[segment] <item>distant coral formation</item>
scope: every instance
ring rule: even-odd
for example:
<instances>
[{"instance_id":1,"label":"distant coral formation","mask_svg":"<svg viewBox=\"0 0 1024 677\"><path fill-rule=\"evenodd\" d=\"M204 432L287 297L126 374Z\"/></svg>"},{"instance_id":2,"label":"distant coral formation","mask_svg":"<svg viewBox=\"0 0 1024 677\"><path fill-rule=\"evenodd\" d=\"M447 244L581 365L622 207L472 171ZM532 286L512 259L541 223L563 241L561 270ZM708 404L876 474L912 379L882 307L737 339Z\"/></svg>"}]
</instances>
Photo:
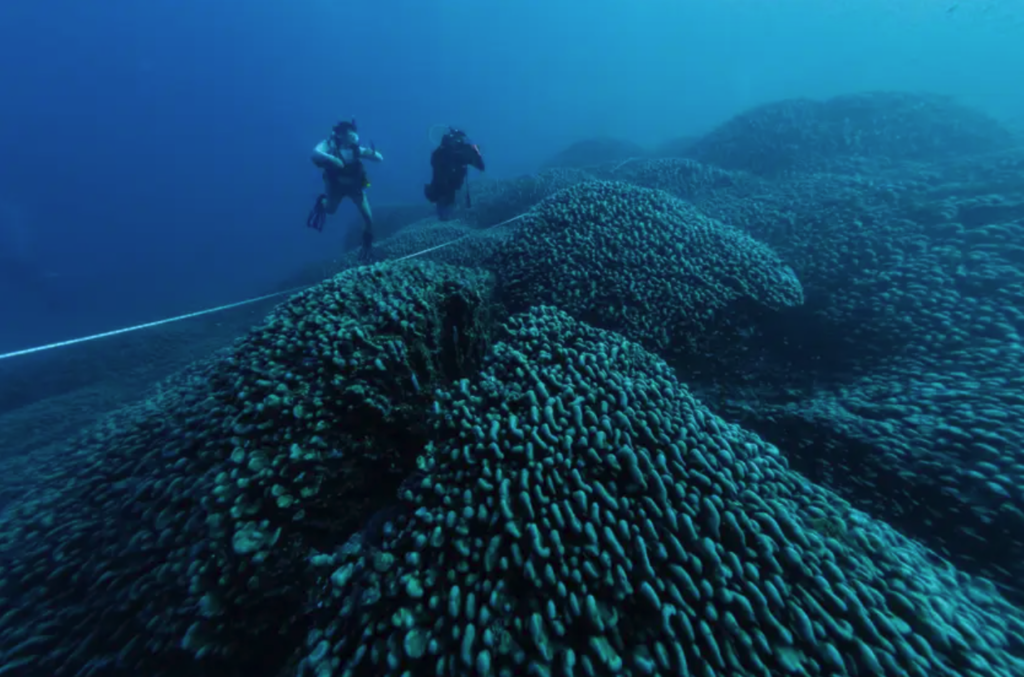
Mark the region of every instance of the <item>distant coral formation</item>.
<instances>
[{"instance_id":1,"label":"distant coral formation","mask_svg":"<svg viewBox=\"0 0 1024 677\"><path fill-rule=\"evenodd\" d=\"M346 254L327 278L288 298L232 343L216 331L174 334L61 363L61 378L40 378L40 364L3 365L0 394L11 457L0 464L0 676L267 677L606 675L849 675L1002 677L1024 673L1024 153L1010 149L1011 134L980 113L930 94L870 93L822 101L788 100L750 110L673 152L640 153L631 143L597 140L566 149L536 175L474 184L473 206L448 223L406 210L376 247L382 261L365 267ZM62 445L47 421L96 421ZM139 399L141 373L163 380Z\"/></svg>"}]
</instances>

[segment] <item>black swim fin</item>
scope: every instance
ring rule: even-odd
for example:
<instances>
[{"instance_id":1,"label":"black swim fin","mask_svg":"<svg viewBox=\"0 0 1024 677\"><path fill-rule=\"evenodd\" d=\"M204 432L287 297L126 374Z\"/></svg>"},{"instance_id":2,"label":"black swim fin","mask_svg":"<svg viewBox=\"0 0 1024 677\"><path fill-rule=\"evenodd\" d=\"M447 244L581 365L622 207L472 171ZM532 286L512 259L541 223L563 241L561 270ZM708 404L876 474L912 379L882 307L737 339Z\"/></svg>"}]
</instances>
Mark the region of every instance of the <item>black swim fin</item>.
<instances>
[{"instance_id":1,"label":"black swim fin","mask_svg":"<svg viewBox=\"0 0 1024 677\"><path fill-rule=\"evenodd\" d=\"M324 204L327 198L326 194L321 194L317 198L311 211L307 219L307 227L317 230L318 232L322 232L327 216Z\"/></svg>"}]
</instances>

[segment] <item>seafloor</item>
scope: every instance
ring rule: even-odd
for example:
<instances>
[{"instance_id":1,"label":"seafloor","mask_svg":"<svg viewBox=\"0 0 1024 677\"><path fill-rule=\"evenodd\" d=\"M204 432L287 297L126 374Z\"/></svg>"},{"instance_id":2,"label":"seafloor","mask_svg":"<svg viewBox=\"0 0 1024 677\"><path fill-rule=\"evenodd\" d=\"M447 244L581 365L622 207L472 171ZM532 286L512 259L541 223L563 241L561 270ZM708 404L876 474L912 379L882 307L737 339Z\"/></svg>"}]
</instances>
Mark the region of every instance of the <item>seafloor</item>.
<instances>
[{"instance_id":1,"label":"seafloor","mask_svg":"<svg viewBox=\"0 0 1024 677\"><path fill-rule=\"evenodd\" d=\"M0 372L0 673L3 677L580 676L598 675L1019 677L1024 674L1024 156L1016 136L979 112L930 94L868 93L822 101L788 100L745 112L699 139L679 139L651 152L624 141L598 139L565 149L534 176L473 185L473 206L457 222L437 223L412 206L383 213L380 256L392 260L466 236L453 244L409 260L356 268L353 253L328 280L310 270L288 281L316 283L279 305L234 314L7 362Z\"/></svg>"}]
</instances>

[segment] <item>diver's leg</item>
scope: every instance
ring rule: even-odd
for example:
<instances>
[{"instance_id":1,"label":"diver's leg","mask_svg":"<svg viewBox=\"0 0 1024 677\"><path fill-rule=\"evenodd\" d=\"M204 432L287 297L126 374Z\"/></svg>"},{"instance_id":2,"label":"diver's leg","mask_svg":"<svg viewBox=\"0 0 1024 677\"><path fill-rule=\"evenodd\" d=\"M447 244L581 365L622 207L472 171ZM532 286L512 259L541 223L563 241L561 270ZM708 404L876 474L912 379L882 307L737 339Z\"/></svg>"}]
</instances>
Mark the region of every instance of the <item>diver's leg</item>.
<instances>
[{"instance_id":1,"label":"diver's leg","mask_svg":"<svg viewBox=\"0 0 1024 677\"><path fill-rule=\"evenodd\" d=\"M324 210L326 214L335 214L345 196L345 192L338 182L329 179L325 177L324 181L325 193L321 201Z\"/></svg>"},{"instance_id":2,"label":"diver's leg","mask_svg":"<svg viewBox=\"0 0 1024 677\"><path fill-rule=\"evenodd\" d=\"M439 220L446 221L452 219L455 199L454 193L450 192L446 192L440 196L437 202Z\"/></svg>"},{"instance_id":3,"label":"diver's leg","mask_svg":"<svg viewBox=\"0 0 1024 677\"><path fill-rule=\"evenodd\" d=\"M373 222L372 211L366 192L361 190L354 200L358 208L363 221L364 231L372 232L373 228Z\"/></svg>"},{"instance_id":4,"label":"diver's leg","mask_svg":"<svg viewBox=\"0 0 1024 677\"><path fill-rule=\"evenodd\" d=\"M372 211L366 191L361 191L353 198L362 217L363 223L363 248L365 254L372 247L373 241L373 224Z\"/></svg>"}]
</instances>

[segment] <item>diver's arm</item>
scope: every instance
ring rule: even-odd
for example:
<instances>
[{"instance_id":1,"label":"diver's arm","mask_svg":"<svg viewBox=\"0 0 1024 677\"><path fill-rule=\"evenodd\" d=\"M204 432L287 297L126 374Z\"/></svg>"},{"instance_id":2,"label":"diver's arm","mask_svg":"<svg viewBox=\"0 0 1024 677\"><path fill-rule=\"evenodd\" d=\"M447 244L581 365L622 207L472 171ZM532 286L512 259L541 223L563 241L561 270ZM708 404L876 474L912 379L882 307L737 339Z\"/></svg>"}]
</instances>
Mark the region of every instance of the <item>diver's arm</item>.
<instances>
[{"instance_id":1,"label":"diver's arm","mask_svg":"<svg viewBox=\"0 0 1024 677\"><path fill-rule=\"evenodd\" d=\"M330 154L328 150L328 145L326 141L322 141L314 148L311 159L313 163L319 167L325 169L330 167L339 168L344 168L344 162L338 158Z\"/></svg>"},{"instance_id":2,"label":"diver's arm","mask_svg":"<svg viewBox=\"0 0 1024 677\"><path fill-rule=\"evenodd\" d=\"M480 171L484 171L484 161L482 155L476 145L467 145L463 147L462 158L463 164L477 168Z\"/></svg>"},{"instance_id":3,"label":"diver's arm","mask_svg":"<svg viewBox=\"0 0 1024 677\"><path fill-rule=\"evenodd\" d=\"M383 162L383 155L374 149L365 148L360 146L359 150L361 158L373 160L379 162Z\"/></svg>"}]
</instances>

